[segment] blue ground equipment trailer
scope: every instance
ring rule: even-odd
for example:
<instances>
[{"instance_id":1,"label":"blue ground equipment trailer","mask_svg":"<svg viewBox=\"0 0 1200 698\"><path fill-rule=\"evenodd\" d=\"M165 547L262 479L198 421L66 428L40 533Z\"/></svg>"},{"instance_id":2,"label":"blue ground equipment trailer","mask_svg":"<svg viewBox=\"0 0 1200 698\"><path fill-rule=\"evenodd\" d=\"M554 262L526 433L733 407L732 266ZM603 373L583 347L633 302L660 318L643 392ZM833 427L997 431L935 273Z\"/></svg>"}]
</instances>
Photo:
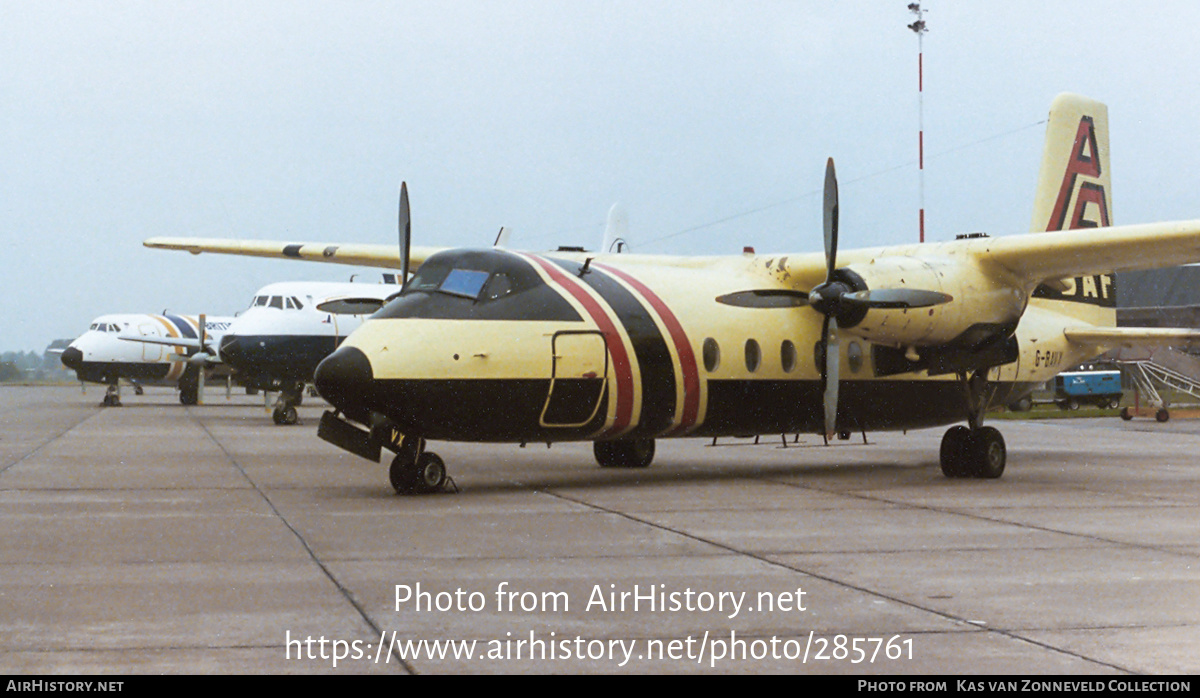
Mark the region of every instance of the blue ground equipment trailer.
<instances>
[{"instance_id":1,"label":"blue ground equipment trailer","mask_svg":"<svg viewBox=\"0 0 1200 698\"><path fill-rule=\"evenodd\" d=\"M1109 371L1084 371L1060 373L1055 379L1055 403L1062 409L1076 409L1082 404L1094 404L1099 407L1114 409L1119 405L1122 395L1121 372L1116 370Z\"/></svg>"}]
</instances>

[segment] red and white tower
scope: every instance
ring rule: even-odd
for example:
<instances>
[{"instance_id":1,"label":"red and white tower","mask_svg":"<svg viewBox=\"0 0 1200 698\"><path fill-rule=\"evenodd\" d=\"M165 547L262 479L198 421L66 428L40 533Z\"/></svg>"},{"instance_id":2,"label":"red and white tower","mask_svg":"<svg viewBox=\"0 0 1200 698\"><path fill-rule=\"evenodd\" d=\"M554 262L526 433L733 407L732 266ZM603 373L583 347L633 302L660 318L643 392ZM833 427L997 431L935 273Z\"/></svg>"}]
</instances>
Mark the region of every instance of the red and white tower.
<instances>
[{"instance_id":1,"label":"red and white tower","mask_svg":"<svg viewBox=\"0 0 1200 698\"><path fill-rule=\"evenodd\" d=\"M919 155L919 241L923 243L925 239L924 167L923 156L923 36L928 30L923 16L926 11L921 8L919 3L908 4L908 9L917 16L917 20L908 26L918 37L918 87L919 121L918 143Z\"/></svg>"}]
</instances>

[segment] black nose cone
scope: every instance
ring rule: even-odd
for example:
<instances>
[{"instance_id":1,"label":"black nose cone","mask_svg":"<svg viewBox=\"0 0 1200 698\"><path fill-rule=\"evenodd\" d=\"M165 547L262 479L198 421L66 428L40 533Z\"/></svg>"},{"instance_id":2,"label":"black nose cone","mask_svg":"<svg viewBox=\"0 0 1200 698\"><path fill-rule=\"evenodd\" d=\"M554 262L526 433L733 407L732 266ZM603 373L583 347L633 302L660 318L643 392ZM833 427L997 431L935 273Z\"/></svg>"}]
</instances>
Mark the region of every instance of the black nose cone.
<instances>
[{"instance_id":1,"label":"black nose cone","mask_svg":"<svg viewBox=\"0 0 1200 698\"><path fill-rule=\"evenodd\" d=\"M226 335L221 340L219 347L219 353L223 360L234 362L242 358L241 343L236 335Z\"/></svg>"},{"instance_id":2,"label":"black nose cone","mask_svg":"<svg viewBox=\"0 0 1200 698\"><path fill-rule=\"evenodd\" d=\"M82 366L83 360L83 354L81 350L74 347L68 347L63 352L60 358L63 365L72 370L77 370Z\"/></svg>"},{"instance_id":3,"label":"black nose cone","mask_svg":"<svg viewBox=\"0 0 1200 698\"><path fill-rule=\"evenodd\" d=\"M320 395L331 404L345 412L356 412L366 407L372 392L373 382L373 374L369 359L363 352L354 347L341 347L322 361L314 373L314 382Z\"/></svg>"}]
</instances>

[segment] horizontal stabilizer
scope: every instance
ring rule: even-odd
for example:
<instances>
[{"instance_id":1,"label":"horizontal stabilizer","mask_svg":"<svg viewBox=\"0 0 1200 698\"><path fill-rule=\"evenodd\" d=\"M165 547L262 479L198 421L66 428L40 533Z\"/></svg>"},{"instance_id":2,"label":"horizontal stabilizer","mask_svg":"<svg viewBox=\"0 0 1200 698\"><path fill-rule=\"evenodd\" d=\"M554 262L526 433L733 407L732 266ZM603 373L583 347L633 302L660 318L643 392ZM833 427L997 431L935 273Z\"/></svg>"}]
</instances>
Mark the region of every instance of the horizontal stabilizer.
<instances>
[{"instance_id":1,"label":"horizontal stabilizer","mask_svg":"<svg viewBox=\"0 0 1200 698\"><path fill-rule=\"evenodd\" d=\"M1063 331L1068 340L1078 344L1108 348L1128 348L1144 346L1181 346L1200 343L1200 329L1180 328L1110 327L1089 327L1085 328L1069 328Z\"/></svg>"}]
</instances>

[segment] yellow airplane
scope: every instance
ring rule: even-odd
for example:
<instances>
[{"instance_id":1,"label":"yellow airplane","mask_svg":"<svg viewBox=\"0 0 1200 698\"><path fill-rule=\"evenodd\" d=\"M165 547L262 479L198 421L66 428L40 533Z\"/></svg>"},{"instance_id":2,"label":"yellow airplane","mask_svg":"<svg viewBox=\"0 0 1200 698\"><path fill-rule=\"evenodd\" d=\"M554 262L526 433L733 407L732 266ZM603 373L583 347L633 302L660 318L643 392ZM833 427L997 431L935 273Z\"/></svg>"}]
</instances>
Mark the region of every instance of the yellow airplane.
<instances>
[{"instance_id":1,"label":"yellow airplane","mask_svg":"<svg viewBox=\"0 0 1200 698\"><path fill-rule=\"evenodd\" d=\"M388 473L397 492L437 492L447 481L444 462L426 447L426 440L501 442L593 441L596 460L605 467L647 467L657 438L809 433L846 438L854 431L917 429L951 424L939 451L945 476L1000 478L1007 460L1001 432L982 423L989 406L1013 403L1062 370L1117 346L1200 340L1198 330L1115 328L1115 290L1110 273L1200 261L1200 220L1111 227L1107 108L1076 95L1059 95L1051 109L1030 234L994 238L973 233L949 242L838 250L838 198L832 159L825 174L825 253L691 257L570 252L535 254L498 249L450 250L411 248L406 186L401 191L399 249L377 245L293 244L219 239L153 238L144 243L151 247L417 270L397 296L365 323L318 367L314 382L335 410L324 414L318 435L336 445L378 463L383 448L396 452Z\"/></svg>"}]
</instances>

